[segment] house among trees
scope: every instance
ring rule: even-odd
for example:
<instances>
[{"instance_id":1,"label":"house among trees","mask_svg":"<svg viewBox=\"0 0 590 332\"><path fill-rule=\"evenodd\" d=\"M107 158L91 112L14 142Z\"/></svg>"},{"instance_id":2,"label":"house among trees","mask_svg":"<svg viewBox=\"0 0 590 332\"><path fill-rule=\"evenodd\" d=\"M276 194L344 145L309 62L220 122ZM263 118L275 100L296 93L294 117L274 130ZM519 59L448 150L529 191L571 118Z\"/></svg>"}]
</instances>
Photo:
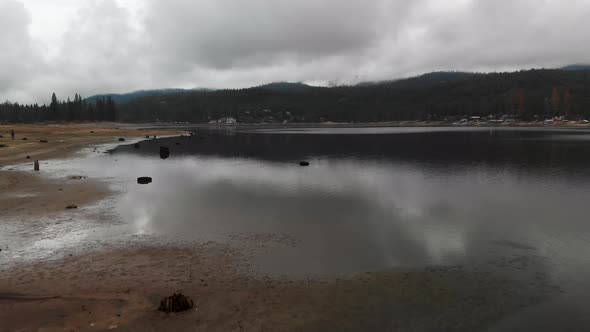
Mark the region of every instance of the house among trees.
<instances>
[{"instance_id":1,"label":"house among trees","mask_svg":"<svg viewBox=\"0 0 590 332\"><path fill-rule=\"evenodd\" d=\"M232 125L237 124L237 120L233 117L223 117L221 118L216 120L212 120L208 123L213 124L217 124Z\"/></svg>"}]
</instances>

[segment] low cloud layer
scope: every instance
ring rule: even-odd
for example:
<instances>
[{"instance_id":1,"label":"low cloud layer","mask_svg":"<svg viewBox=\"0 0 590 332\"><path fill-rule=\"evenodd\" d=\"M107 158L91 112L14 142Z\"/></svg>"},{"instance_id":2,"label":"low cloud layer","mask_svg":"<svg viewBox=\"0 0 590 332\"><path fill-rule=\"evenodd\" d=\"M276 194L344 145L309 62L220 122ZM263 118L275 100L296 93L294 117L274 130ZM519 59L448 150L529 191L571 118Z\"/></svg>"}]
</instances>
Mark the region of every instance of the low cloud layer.
<instances>
[{"instance_id":1,"label":"low cloud layer","mask_svg":"<svg viewBox=\"0 0 590 332\"><path fill-rule=\"evenodd\" d=\"M274 81L301 81L319 84L341 83L398 78L435 70L506 70L537 67L554 67L575 63L589 63L590 25L590 1L522 0L503 1L481 0L418 0L410 2L399 0L340 0L308 1L278 0L226 1L204 0L90 0L86 1L66 0L0 0L0 98L25 102L45 102L53 90L60 96L114 92L166 87L243 87Z\"/></svg>"}]
</instances>

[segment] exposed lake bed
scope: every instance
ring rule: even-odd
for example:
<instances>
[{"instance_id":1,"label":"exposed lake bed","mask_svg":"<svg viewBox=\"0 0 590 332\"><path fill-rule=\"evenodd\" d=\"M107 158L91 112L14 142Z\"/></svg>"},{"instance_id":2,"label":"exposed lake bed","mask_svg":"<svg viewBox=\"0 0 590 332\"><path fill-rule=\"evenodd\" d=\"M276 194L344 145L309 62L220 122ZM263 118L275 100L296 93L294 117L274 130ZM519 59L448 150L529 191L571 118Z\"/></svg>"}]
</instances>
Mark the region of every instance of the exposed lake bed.
<instances>
[{"instance_id":1,"label":"exposed lake bed","mask_svg":"<svg viewBox=\"0 0 590 332\"><path fill-rule=\"evenodd\" d=\"M197 299L197 309L166 324L192 324L207 330L339 330L481 330L530 309L586 290L588 242L585 205L589 192L589 147L586 130L439 130L435 128L411 132L399 129L377 134L363 129L360 133L281 131L196 131L196 135L143 141L138 146L124 145L107 154L47 162L42 170L52 180L105 183L114 195L52 218L41 218L41 225L29 226L22 215L3 219L1 241L10 245L0 254L3 270L0 287L25 294L50 295L48 289L71 296L99 293L127 302L97 303L104 313L100 325L134 329L157 326L162 317L152 311L159 297L180 289ZM134 319L115 319L114 303L122 309L131 302ZM31 302L10 303L13 313L31 307ZM170 158L162 161L157 154L160 146L170 147ZM509 323L515 328L535 322L529 317ZM153 176L153 184L137 185L136 177ZM571 317L546 317L566 327ZM73 174L89 177L78 180L66 179ZM583 318L584 312L568 312L572 317ZM298 165L303 160L310 162L309 168Z\"/></svg>"}]
</instances>

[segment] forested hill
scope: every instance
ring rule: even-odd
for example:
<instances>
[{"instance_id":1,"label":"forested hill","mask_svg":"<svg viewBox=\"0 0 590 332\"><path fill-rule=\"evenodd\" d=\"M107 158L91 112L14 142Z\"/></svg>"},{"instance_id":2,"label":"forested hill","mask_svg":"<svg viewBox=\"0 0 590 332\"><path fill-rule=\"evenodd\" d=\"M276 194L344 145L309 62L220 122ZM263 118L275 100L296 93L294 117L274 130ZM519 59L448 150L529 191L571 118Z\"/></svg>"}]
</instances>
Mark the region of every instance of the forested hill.
<instances>
[{"instance_id":1,"label":"forested hill","mask_svg":"<svg viewBox=\"0 0 590 332\"><path fill-rule=\"evenodd\" d=\"M551 118L555 116L564 116L572 120L590 117L590 70L567 68L518 71L510 73L486 73L436 72L407 79L364 83L353 86L315 87L299 83L273 83L245 89L225 90L193 90L132 98L124 103L118 103L110 96L97 98L94 102L76 95L73 100L61 101L53 96L51 105L23 105L12 103L0 104L0 122L74 121L181 122L203 123L229 117L243 123L324 122L369 122L407 120L451 120L467 116L502 116L526 120Z\"/></svg>"},{"instance_id":2,"label":"forested hill","mask_svg":"<svg viewBox=\"0 0 590 332\"><path fill-rule=\"evenodd\" d=\"M561 115L573 119L590 117L590 70L549 70L544 69L504 73L486 73L437 72L407 79L384 82L366 83L353 86L325 87L314 87L297 83L278 83L245 89L187 93L140 98L120 107L121 121L174 121L205 122L225 117L232 117L243 123L270 122L318 122L323 121L346 122L364 122L453 118L466 116L507 115L522 119L545 118Z\"/></svg>"},{"instance_id":3,"label":"forested hill","mask_svg":"<svg viewBox=\"0 0 590 332\"><path fill-rule=\"evenodd\" d=\"M169 95L194 91L211 91L208 89L155 89L153 90L141 90L128 93L114 94L116 93L95 95L84 99L87 102L91 103L95 103L98 99L102 99L111 98L114 102L118 104L122 104L127 103L135 99L147 96Z\"/></svg>"}]
</instances>

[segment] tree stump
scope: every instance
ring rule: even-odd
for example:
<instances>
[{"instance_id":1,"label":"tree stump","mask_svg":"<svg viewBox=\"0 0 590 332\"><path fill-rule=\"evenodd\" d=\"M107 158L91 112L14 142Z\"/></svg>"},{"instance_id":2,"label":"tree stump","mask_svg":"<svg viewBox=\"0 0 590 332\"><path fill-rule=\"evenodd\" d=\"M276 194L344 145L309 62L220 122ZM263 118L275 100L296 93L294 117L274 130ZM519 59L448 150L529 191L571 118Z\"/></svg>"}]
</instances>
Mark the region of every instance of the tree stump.
<instances>
[{"instance_id":1,"label":"tree stump","mask_svg":"<svg viewBox=\"0 0 590 332\"><path fill-rule=\"evenodd\" d=\"M170 149L167 147L161 146L160 149L160 158L163 159L167 159L170 155Z\"/></svg>"},{"instance_id":2,"label":"tree stump","mask_svg":"<svg viewBox=\"0 0 590 332\"><path fill-rule=\"evenodd\" d=\"M161 300L158 310L166 313L186 311L192 309L194 305L193 301L188 297L180 293L175 293L171 296L167 297Z\"/></svg>"}]
</instances>

